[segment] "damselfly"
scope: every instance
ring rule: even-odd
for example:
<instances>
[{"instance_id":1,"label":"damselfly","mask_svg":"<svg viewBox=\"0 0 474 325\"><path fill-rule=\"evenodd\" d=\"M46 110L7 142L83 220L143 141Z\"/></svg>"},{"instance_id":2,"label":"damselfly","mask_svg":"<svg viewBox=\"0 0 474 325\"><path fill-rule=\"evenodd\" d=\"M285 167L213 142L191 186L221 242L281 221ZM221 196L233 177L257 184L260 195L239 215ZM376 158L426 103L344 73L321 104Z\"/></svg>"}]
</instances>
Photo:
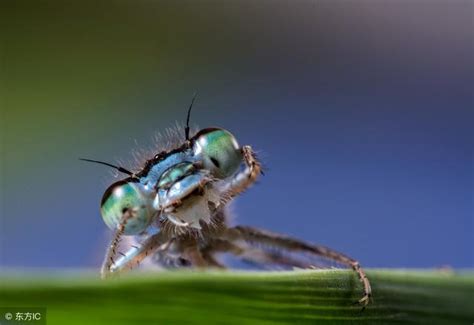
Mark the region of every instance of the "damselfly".
<instances>
[{"instance_id":1,"label":"damselfly","mask_svg":"<svg viewBox=\"0 0 474 325\"><path fill-rule=\"evenodd\" d=\"M184 142L159 152L145 162L141 170L132 172L122 167L94 160L82 159L110 166L127 175L127 177L111 185L105 192L102 198L100 211L104 221L114 233L101 270L102 278L136 267L147 257L162 266L184 267L225 267L217 255L225 252L258 264L272 264L311 269L312 264L291 254L302 253L324 258L349 267L355 271L363 286L363 297L357 302L365 307L369 302L371 295L370 283L358 261L327 247L312 244L286 236L247 226L229 226L226 207L232 200L251 186L263 172L261 164L250 146L240 146L234 136L227 130L215 127L202 129L190 136L189 120L194 98L188 110L186 126L184 130ZM122 236L132 236L138 240L123 253L117 250Z\"/></svg>"}]
</instances>

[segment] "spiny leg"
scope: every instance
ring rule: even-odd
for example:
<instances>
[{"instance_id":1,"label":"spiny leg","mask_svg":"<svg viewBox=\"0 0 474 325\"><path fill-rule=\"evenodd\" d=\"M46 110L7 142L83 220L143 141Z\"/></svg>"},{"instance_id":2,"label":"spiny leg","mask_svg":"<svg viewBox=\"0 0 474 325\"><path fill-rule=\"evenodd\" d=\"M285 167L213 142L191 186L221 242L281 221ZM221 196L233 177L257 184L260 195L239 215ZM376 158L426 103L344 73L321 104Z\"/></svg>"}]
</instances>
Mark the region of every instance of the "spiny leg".
<instances>
[{"instance_id":1,"label":"spiny leg","mask_svg":"<svg viewBox=\"0 0 474 325\"><path fill-rule=\"evenodd\" d=\"M243 146L241 149L245 164L245 168L234 176L226 186L223 190L223 197L228 199L232 199L250 187L256 180L260 174L263 174L262 170L261 165L251 147L249 146Z\"/></svg>"},{"instance_id":2,"label":"spiny leg","mask_svg":"<svg viewBox=\"0 0 474 325\"><path fill-rule=\"evenodd\" d=\"M149 237L139 246L133 246L114 263L111 268L111 272L117 272L125 270L129 270L139 265L141 261L142 261L149 256L154 252L158 250L162 250L166 251L168 243L162 233L158 233Z\"/></svg>"},{"instance_id":3,"label":"spiny leg","mask_svg":"<svg viewBox=\"0 0 474 325\"><path fill-rule=\"evenodd\" d=\"M128 221L131 217L131 213L125 213L121 221L113 235L113 236L108 249L101 268L101 277L106 278L111 268L115 261L116 251L120 242L122 236L125 230L125 227Z\"/></svg>"},{"instance_id":4,"label":"spiny leg","mask_svg":"<svg viewBox=\"0 0 474 325\"><path fill-rule=\"evenodd\" d=\"M224 236L228 239L234 241L241 240L250 243L256 243L279 247L291 251L297 251L309 253L322 257L327 258L348 266L352 268L357 274L364 287L364 292L363 297L357 302L363 306L363 310L367 306L372 294L370 283L364 271L361 267L358 261L326 247L307 243L303 241L251 227L238 226L233 228L228 229Z\"/></svg>"},{"instance_id":5,"label":"spiny leg","mask_svg":"<svg viewBox=\"0 0 474 325\"><path fill-rule=\"evenodd\" d=\"M304 268L312 268L312 265L301 260L280 254L277 252L271 252L264 250L247 246L238 245L227 240L219 239L215 239L207 246L202 251L203 256L212 258L215 262L214 255L218 253L230 253L244 260L261 265L269 264L286 266Z\"/></svg>"},{"instance_id":6,"label":"spiny leg","mask_svg":"<svg viewBox=\"0 0 474 325\"><path fill-rule=\"evenodd\" d=\"M162 233L158 233L149 237L139 246L132 246L127 252L123 254L115 261L116 250L119 242L118 237L120 237L122 232L117 231L110 246L101 270L101 277L105 278L116 272L122 271L127 269L131 269L137 265L154 251L161 248L166 249L166 240Z\"/></svg>"}]
</instances>

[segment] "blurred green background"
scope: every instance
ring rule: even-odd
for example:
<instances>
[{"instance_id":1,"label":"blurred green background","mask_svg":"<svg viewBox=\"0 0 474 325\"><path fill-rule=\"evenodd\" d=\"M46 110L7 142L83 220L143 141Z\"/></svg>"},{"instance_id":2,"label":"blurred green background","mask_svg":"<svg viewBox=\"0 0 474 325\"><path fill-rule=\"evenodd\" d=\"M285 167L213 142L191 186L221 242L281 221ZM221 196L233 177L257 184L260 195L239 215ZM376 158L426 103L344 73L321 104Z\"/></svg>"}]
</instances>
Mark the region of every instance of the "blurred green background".
<instances>
[{"instance_id":1,"label":"blurred green background","mask_svg":"<svg viewBox=\"0 0 474 325\"><path fill-rule=\"evenodd\" d=\"M1 5L2 42L1 191L0 267L95 267L100 264L108 236L97 209L103 191L114 179L109 170L77 161L78 156L132 165L131 150L152 147L153 134L183 120L192 95L197 89L199 96L192 118L201 127L216 125L230 129L242 144L250 144L260 151L268 171L260 184L236 204L237 221L287 233L330 246L354 256L370 266L429 267L447 264L457 267L472 267L472 183L473 177L472 100L473 68L472 1L297 1L136 1L4 1Z\"/></svg>"}]
</instances>

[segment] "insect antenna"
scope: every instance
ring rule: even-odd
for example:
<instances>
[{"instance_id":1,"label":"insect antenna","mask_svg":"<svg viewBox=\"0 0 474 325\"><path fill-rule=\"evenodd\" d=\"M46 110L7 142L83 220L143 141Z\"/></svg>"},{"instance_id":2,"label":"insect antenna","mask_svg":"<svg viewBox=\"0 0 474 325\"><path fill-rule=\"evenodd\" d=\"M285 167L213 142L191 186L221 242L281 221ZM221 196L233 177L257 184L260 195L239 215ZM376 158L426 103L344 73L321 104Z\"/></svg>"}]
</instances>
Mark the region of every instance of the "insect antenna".
<instances>
[{"instance_id":1,"label":"insect antenna","mask_svg":"<svg viewBox=\"0 0 474 325\"><path fill-rule=\"evenodd\" d=\"M197 96L197 92L195 92L192 99L191 103L188 109L186 122L185 133L185 140L187 141L189 140L189 136L190 126L189 128L190 115L193 104Z\"/></svg>"},{"instance_id":2,"label":"insect antenna","mask_svg":"<svg viewBox=\"0 0 474 325\"><path fill-rule=\"evenodd\" d=\"M79 160L100 164L111 167L121 172L133 177L136 176L132 172L122 167L118 166L105 162L94 160L83 158L79 158Z\"/></svg>"}]
</instances>

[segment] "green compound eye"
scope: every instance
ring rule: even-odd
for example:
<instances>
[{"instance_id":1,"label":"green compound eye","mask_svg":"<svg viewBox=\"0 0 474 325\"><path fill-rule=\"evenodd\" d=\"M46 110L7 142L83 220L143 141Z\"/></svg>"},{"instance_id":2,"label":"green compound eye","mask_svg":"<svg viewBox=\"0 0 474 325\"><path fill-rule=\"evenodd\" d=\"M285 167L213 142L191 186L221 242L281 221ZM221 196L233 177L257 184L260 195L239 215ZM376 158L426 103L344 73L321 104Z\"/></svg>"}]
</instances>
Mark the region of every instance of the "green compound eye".
<instances>
[{"instance_id":1,"label":"green compound eye","mask_svg":"<svg viewBox=\"0 0 474 325\"><path fill-rule=\"evenodd\" d=\"M103 196L100 209L103 220L109 228L115 230L123 219L125 217L127 217L124 233L126 235L135 235L140 233L146 229L151 222L153 214L153 210L151 207L150 201L145 195L141 188L139 183L124 181L120 181L111 185L106 191Z\"/></svg>"},{"instance_id":2,"label":"green compound eye","mask_svg":"<svg viewBox=\"0 0 474 325\"><path fill-rule=\"evenodd\" d=\"M195 155L202 157L203 163L205 168L211 171L214 176L220 178L224 178L228 177L237 171L242 161L242 156L241 151L237 142L233 135L229 132L223 129L214 128L201 130L195 137L194 150Z\"/></svg>"}]
</instances>

